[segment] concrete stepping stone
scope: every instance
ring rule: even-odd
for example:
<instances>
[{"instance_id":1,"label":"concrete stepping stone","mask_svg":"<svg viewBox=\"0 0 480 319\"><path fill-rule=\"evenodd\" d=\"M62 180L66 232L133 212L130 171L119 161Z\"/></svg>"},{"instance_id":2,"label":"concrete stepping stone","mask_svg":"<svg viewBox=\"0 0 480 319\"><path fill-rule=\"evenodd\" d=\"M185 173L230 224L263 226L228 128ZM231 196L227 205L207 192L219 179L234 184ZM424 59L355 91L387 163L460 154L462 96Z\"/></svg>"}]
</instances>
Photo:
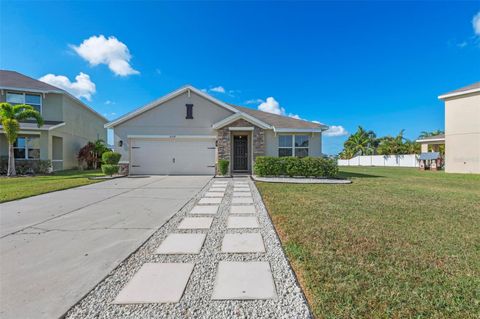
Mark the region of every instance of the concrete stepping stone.
<instances>
[{"instance_id":1,"label":"concrete stepping stone","mask_svg":"<svg viewBox=\"0 0 480 319\"><path fill-rule=\"evenodd\" d=\"M204 197L206 198L201 198L198 203L198 204L202 205L203 204L220 204L223 198L218 198L208 197Z\"/></svg>"},{"instance_id":2,"label":"concrete stepping stone","mask_svg":"<svg viewBox=\"0 0 480 319\"><path fill-rule=\"evenodd\" d=\"M244 233L242 234L226 234L223 239L221 248L221 252L226 253L261 253L265 252L265 248L262 236L260 233Z\"/></svg>"},{"instance_id":3,"label":"concrete stepping stone","mask_svg":"<svg viewBox=\"0 0 480 319\"><path fill-rule=\"evenodd\" d=\"M265 299L271 299L276 297L276 291L270 266L268 262L233 262L221 261L218 266L213 293L212 299L217 300L226 300L231 299L242 300Z\"/></svg>"},{"instance_id":4,"label":"concrete stepping stone","mask_svg":"<svg viewBox=\"0 0 480 319\"><path fill-rule=\"evenodd\" d=\"M155 252L157 254L199 254L202 247L207 234L201 233L189 234L177 233L173 233L168 235L164 241L160 245Z\"/></svg>"},{"instance_id":5,"label":"concrete stepping stone","mask_svg":"<svg viewBox=\"0 0 480 319\"><path fill-rule=\"evenodd\" d=\"M252 197L252 196L251 192L233 192L233 197Z\"/></svg>"},{"instance_id":6,"label":"concrete stepping stone","mask_svg":"<svg viewBox=\"0 0 480 319\"><path fill-rule=\"evenodd\" d=\"M213 219L214 218L208 217L185 217L180 223L177 228L180 229L209 229L212 223Z\"/></svg>"},{"instance_id":7,"label":"concrete stepping stone","mask_svg":"<svg viewBox=\"0 0 480 319\"><path fill-rule=\"evenodd\" d=\"M231 206L230 210L230 214L255 214L256 212L256 211L255 207L251 205L247 206L242 205L240 206Z\"/></svg>"},{"instance_id":8,"label":"concrete stepping stone","mask_svg":"<svg viewBox=\"0 0 480 319\"><path fill-rule=\"evenodd\" d=\"M160 303L168 303L179 302L183 294L188 281L194 267L194 263L145 263L120 292L112 303L119 304Z\"/></svg>"},{"instance_id":9,"label":"concrete stepping stone","mask_svg":"<svg viewBox=\"0 0 480 319\"><path fill-rule=\"evenodd\" d=\"M260 228L257 217L231 216L227 218L227 228L230 229L254 228Z\"/></svg>"},{"instance_id":10,"label":"concrete stepping stone","mask_svg":"<svg viewBox=\"0 0 480 319\"><path fill-rule=\"evenodd\" d=\"M228 181L215 181L214 180L213 185L227 185L228 183Z\"/></svg>"},{"instance_id":11,"label":"concrete stepping stone","mask_svg":"<svg viewBox=\"0 0 480 319\"><path fill-rule=\"evenodd\" d=\"M248 188L234 188L233 191L236 192L250 192L250 189Z\"/></svg>"},{"instance_id":12,"label":"concrete stepping stone","mask_svg":"<svg viewBox=\"0 0 480 319\"><path fill-rule=\"evenodd\" d=\"M207 191L210 192L224 192L226 191L226 187L212 187Z\"/></svg>"},{"instance_id":13,"label":"concrete stepping stone","mask_svg":"<svg viewBox=\"0 0 480 319\"><path fill-rule=\"evenodd\" d=\"M189 213L190 214L209 215L216 215L218 212L219 206L217 205L200 206L196 205Z\"/></svg>"},{"instance_id":14,"label":"concrete stepping stone","mask_svg":"<svg viewBox=\"0 0 480 319\"><path fill-rule=\"evenodd\" d=\"M232 204L253 204L253 198L243 197L236 197L232 198Z\"/></svg>"},{"instance_id":15,"label":"concrete stepping stone","mask_svg":"<svg viewBox=\"0 0 480 319\"><path fill-rule=\"evenodd\" d=\"M247 182L234 182L234 186L249 186L249 183Z\"/></svg>"},{"instance_id":16,"label":"concrete stepping stone","mask_svg":"<svg viewBox=\"0 0 480 319\"><path fill-rule=\"evenodd\" d=\"M204 196L205 197L223 197L225 193L223 192L206 192Z\"/></svg>"}]
</instances>

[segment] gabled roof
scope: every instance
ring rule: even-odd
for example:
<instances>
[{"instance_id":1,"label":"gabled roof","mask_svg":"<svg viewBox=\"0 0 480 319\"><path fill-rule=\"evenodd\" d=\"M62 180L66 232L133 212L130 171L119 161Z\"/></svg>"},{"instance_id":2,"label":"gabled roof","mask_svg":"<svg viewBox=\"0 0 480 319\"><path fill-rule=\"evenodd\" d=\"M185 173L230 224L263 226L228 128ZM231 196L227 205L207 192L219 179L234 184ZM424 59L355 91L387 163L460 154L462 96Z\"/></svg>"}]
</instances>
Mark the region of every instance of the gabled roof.
<instances>
[{"instance_id":1,"label":"gabled roof","mask_svg":"<svg viewBox=\"0 0 480 319\"><path fill-rule=\"evenodd\" d=\"M326 125L297 119L291 117L279 115L225 103L200 90L190 85L187 85L141 107L109 123L105 124L105 128L112 128L155 107L173 98L185 93L193 92L216 104L235 113L213 125L213 128L219 128L228 124L238 119L242 118L262 128L271 129L278 131L320 132L329 128Z\"/></svg>"},{"instance_id":2,"label":"gabled roof","mask_svg":"<svg viewBox=\"0 0 480 319\"><path fill-rule=\"evenodd\" d=\"M42 93L61 93L65 92L65 91L49 84L43 82L24 75L15 71L5 70L0 70L0 87L8 89L25 90L34 91Z\"/></svg>"},{"instance_id":3,"label":"gabled roof","mask_svg":"<svg viewBox=\"0 0 480 319\"><path fill-rule=\"evenodd\" d=\"M64 90L44 82L35 79L27 76L15 71L5 70L0 70L0 89L6 90L19 91L25 91L35 93L41 93L46 94L51 93L62 94L70 98L78 103L83 107L96 115L106 122L108 121L105 117L100 114L77 98L72 95L68 92Z\"/></svg>"},{"instance_id":4,"label":"gabled roof","mask_svg":"<svg viewBox=\"0 0 480 319\"><path fill-rule=\"evenodd\" d=\"M438 96L439 99L444 99L457 96L473 93L480 92L480 82L477 82L450 92Z\"/></svg>"},{"instance_id":5,"label":"gabled roof","mask_svg":"<svg viewBox=\"0 0 480 319\"><path fill-rule=\"evenodd\" d=\"M166 95L143 106L133 111L128 113L121 117L113 121L106 124L105 125L106 128L111 128L116 126L151 109L161 104L182 94L187 93L193 92L219 106L229 110L235 113L240 112L230 105L223 102L209 95L202 91L197 89L190 85L186 85Z\"/></svg>"},{"instance_id":6,"label":"gabled roof","mask_svg":"<svg viewBox=\"0 0 480 319\"><path fill-rule=\"evenodd\" d=\"M237 112L239 113L235 113L228 117L216 123L211 128L218 129L236 121L240 119L243 119L261 128L266 129L272 129L272 127L268 124L258 119L247 114L242 112Z\"/></svg>"}]
</instances>

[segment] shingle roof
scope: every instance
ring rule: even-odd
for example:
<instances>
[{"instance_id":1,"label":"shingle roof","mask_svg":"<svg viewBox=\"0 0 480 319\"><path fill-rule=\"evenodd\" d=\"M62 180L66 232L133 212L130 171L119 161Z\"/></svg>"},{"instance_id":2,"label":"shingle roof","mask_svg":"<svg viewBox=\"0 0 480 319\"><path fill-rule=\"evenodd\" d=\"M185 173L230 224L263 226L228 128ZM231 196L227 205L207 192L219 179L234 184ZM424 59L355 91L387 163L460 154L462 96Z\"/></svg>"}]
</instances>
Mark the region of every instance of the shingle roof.
<instances>
[{"instance_id":1,"label":"shingle roof","mask_svg":"<svg viewBox=\"0 0 480 319\"><path fill-rule=\"evenodd\" d=\"M291 117L274 114L241 106L231 105L235 108L264 122L277 128L314 129L319 129L325 127L325 125L307 121L303 120L296 119Z\"/></svg>"},{"instance_id":2,"label":"shingle roof","mask_svg":"<svg viewBox=\"0 0 480 319\"><path fill-rule=\"evenodd\" d=\"M441 98L450 95L459 95L463 93L468 91L480 89L480 82L476 82L467 86L442 94L439 98Z\"/></svg>"},{"instance_id":3,"label":"shingle roof","mask_svg":"<svg viewBox=\"0 0 480 319\"><path fill-rule=\"evenodd\" d=\"M50 91L65 92L59 88L43 82L24 75L19 73L15 71L4 70L0 70L0 87L13 88L23 89L27 90Z\"/></svg>"}]
</instances>

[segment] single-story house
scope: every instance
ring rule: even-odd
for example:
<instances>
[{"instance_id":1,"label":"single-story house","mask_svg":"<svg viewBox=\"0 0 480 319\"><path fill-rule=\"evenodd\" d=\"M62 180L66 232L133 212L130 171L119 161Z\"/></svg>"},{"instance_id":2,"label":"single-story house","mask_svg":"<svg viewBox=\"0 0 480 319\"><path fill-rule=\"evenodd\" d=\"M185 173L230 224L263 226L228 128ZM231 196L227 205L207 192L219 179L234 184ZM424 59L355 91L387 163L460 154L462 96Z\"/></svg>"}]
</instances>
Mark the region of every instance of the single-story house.
<instances>
[{"instance_id":1,"label":"single-story house","mask_svg":"<svg viewBox=\"0 0 480 319\"><path fill-rule=\"evenodd\" d=\"M101 139L106 142L107 133L104 127L107 119L79 100L64 90L14 71L0 70L0 102L7 102L11 104L29 104L40 112L45 122L43 126L38 128L36 122L28 120L20 123L20 133L14 145L14 154L17 163L22 162L33 165L40 160L51 160L53 170L60 170L78 167L77 155L80 148L90 141ZM0 124L0 154L2 158L8 156L8 144L3 129Z\"/></svg>"},{"instance_id":2,"label":"single-story house","mask_svg":"<svg viewBox=\"0 0 480 319\"><path fill-rule=\"evenodd\" d=\"M325 125L229 104L219 100L202 91L191 86L185 86L127 114L105 125L106 128L113 129L115 151L122 153L121 164L132 174L215 174L218 160L225 159L230 161L229 169L231 173L251 173L257 156L322 156L322 132L329 128Z\"/></svg>"},{"instance_id":3,"label":"single-story house","mask_svg":"<svg viewBox=\"0 0 480 319\"><path fill-rule=\"evenodd\" d=\"M443 137L445 145L445 171L452 173L480 173L480 82L449 92L438 97L445 102L445 136ZM442 143L442 137L438 136L435 142L431 136L431 143Z\"/></svg>"}]
</instances>

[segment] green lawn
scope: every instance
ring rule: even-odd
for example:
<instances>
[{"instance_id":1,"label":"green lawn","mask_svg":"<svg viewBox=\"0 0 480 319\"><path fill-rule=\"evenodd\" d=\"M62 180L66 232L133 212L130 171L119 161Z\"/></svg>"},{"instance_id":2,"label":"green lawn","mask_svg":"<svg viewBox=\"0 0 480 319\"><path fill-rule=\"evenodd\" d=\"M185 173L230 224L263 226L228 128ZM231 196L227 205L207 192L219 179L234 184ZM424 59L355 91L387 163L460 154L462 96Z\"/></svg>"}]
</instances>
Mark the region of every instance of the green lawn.
<instances>
[{"instance_id":1,"label":"green lawn","mask_svg":"<svg viewBox=\"0 0 480 319\"><path fill-rule=\"evenodd\" d=\"M99 170L89 171L67 170L50 175L46 175L31 177L18 177L8 178L4 176L0 177L0 202L4 202L32 196L59 190L85 185L98 182L100 180L91 180L87 178L91 177L104 175Z\"/></svg>"},{"instance_id":2,"label":"green lawn","mask_svg":"<svg viewBox=\"0 0 480 319\"><path fill-rule=\"evenodd\" d=\"M284 248L302 285L316 317L323 318L480 318L480 175L446 174L442 172L421 172L415 169L391 168L344 168L340 175L353 179L353 185L304 185L257 183L281 239Z\"/></svg>"}]
</instances>

